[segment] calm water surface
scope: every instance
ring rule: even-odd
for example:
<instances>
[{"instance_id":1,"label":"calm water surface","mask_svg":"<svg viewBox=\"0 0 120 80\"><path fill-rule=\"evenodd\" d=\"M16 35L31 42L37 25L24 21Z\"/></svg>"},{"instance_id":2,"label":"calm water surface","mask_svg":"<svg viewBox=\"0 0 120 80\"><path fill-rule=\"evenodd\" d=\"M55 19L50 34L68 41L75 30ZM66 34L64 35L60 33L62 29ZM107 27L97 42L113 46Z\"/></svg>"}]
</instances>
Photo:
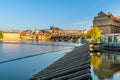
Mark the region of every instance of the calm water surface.
<instances>
[{"instance_id":1,"label":"calm water surface","mask_svg":"<svg viewBox=\"0 0 120 80\"><path fill-rule=\"evenodd\" d=\"M46 67L54 62L63 56L68 52L72 50L75 46L80 46L80 44L71 43L57 42L51 43L53 42L36 43L35 41L34 43L28 42L24 42L20 43L0 43L0 80L27 80L33 76L31 75L33 75L42 70ZM24 57L31 55L35 55L38 54L40 55L26 58ZM20 60L15 60L15 62L14 59L19 59ZM20 59L19 58L23 57L24 58ZM4 62L7 61L9 62ZM13 61L11 61L12 59Z\"/></svg>"},{"instance_id":2,"label":"calm water surface","mask_svg":"<svg viewBox=\"0 0 120 80\"><path fill-rule=\"evenodd\" d=\"M120 80L120 52L114 52L106 51L102 51L104 52L99 53L101 52L92 53L91 57L90 61L91 59L91 68L92 66L91 70L91 74L93 78L93 80Z\"/></svg>"},{"instance_id":3,"label":"calm water surface","mask_svg":"<svg viewBox=\"0 0 120 80\"><path fill-rule=\"evenodd\" d=\"M20 43L20 42L18 43L0 43L0 80L27 80L33 76L33 75L47 67L47 66L51 64L63 56L68 52L72 50L75 46L80 46L81 44L70 43L58 42L53 42L55 43L49 42L44 42L40 43L32 42L24 42ZM106 51L102 52L90 53L92 54L91 57L91 74L93 78L93 80L120 80L120 52L111 52ZM30 56L28 55L36 55L38 56L29 57L25 58L26 56ZM19 60L11 61L9 62L9 60L15 60L13 59L17 59ZM23 57L21 58L23 59L19 59L19 58ZM4 62L7 61L8 61L8 62ZM39 55L37 55L38 53ZM5 63L2 63L3 62Z\"/></svg>"}]
</instances>

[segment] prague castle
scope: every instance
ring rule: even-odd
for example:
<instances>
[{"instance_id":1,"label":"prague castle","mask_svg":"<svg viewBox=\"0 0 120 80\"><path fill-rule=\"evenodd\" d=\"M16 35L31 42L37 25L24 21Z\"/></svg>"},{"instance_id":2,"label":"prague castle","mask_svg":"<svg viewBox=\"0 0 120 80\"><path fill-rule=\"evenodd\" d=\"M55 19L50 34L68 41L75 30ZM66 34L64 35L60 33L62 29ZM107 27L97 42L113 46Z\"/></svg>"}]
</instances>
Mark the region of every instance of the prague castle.
<instances>
[{"instance_id":1,"label":"prague castle","mask_svg":"<svg viewBox=\"0 0 120 80\"><path fill-rule=\"evenodd\" d=\"M101 33L104 34L109 34L116 33L120 33L120 17L112 15L111 13L105 13L101 11L102 12L98 13L99 14L95 17L94 18L93 22L93 26L98 26L100 30Z\"/></svg>"}]
</instances>

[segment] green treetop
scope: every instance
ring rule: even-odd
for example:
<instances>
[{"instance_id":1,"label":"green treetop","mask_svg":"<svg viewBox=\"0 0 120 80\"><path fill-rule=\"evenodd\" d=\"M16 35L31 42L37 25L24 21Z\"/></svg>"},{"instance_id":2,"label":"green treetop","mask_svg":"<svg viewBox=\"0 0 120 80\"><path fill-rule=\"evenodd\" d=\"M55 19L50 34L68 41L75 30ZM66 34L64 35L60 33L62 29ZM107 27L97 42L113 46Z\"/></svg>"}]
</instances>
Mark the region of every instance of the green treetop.
<instances>
[{"instance_id":1,"label":"green treetop","mask_svg":"<svg viewBox=\"0 0 120 80\"><path fill-rule=\"evenodd\" d=\"M96 39L100 39L101 38L101 34L99 28L97 26L93 26L88 32L87 34L87 38L90 39L95 40Z\"/></svg>"}]
</instances>

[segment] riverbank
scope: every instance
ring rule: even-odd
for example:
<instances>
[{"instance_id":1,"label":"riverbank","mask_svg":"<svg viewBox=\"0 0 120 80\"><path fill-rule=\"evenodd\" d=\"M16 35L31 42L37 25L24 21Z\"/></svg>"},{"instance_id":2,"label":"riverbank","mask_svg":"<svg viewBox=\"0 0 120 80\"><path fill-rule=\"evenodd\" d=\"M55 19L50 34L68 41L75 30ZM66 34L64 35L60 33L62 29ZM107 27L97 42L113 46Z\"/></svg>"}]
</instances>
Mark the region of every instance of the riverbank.
<instances>
[{"instance_id":1,"label":"riverbank","mask_svg":"<svg viewBox=\"0 0 120 80\"><path fill-rule=\"evenodd\" d=\"M116 43L118 42L114 43L102 43L101 45L101 49L104 50L111 51L115 51L119 52L120 50L120 43Z\"/></svg>"},{"instance_id":2,"label":"riverbank","mask_svg":"<svg viewBox=\"0 0 120 80\"><path fill-rule=\"evenodd\" d=\"M50 79L57 80L64 80L62 79L66 80L67 79L72 80L91 79L90 68L90 55L89 48L88 44L84 44L84 45L77 47L75 47L72 51L68 53L57 61L55 62L51 65L46 68L40 72L39 72L32 77L31 80L38 80L36 79L45 80L52 80Z\"/></svg>"}]
</instances>

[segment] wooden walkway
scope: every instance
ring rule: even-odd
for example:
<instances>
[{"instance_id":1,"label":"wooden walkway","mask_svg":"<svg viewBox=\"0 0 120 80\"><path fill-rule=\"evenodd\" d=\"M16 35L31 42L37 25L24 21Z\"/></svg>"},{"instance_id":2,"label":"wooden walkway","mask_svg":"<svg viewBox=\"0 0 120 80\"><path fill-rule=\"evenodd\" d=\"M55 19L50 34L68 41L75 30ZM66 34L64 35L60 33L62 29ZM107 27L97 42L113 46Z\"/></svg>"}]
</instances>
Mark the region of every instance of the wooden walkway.
<instances>
[{"instance_id":1,"label":"wooden walkway","mask_svg":"<svg viewBox=\"0 0 120 80\"><path fill-rule=\"evenodd\" d=\"M77 47L73 50L65 55L65 56L61 58L57 61L55 62L51 65L47 67L47 68L33 76L30 80L91 80L90 65L90 56L89 49L88 45L82 45L84 46Z\"/></svg>"}]
</instances>

